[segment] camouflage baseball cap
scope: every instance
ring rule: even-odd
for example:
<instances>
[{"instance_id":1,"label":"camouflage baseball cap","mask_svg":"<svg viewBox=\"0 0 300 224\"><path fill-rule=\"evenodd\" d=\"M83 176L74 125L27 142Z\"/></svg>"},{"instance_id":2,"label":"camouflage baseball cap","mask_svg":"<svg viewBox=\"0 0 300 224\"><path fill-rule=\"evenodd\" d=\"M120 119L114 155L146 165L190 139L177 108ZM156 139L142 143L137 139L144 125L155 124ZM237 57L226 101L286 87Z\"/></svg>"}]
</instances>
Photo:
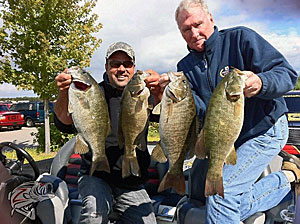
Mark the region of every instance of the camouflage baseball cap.
<instances>
[{"instance_id":1,"label":"camouflage baseball cap","mask_svg":"<svg viewBox=\"0 0 300 224\"><path fill-rule=\"evenodd\" d=\"M133 48L128 44L124 42L117 42L110 45L107 50L106 56L106 60L108 60L110 56L114 53L118 51L122 51L126 53L134 62L135 60L135 54Z\"/></svg>"}]
</instances>

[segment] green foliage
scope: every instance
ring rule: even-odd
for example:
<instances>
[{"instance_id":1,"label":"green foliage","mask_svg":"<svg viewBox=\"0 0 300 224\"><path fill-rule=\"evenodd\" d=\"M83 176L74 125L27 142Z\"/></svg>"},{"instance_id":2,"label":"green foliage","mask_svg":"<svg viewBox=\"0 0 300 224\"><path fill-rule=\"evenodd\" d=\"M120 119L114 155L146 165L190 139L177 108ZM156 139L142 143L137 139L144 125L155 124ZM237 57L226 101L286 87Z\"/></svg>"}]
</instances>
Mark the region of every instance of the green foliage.
<instances>
[{"instance_id":1,"label":"green foliage","mask_svg":"<svg viewBox=\"0 0 300 224\"><path fill-rule=\"evenodd\" d=\"M34 160L35 161L39 161L47 159L52 158L56 155L56 151L48 154L36 152L38 151L34 148L24 148L25 151L29 153ZM7 151L3 154L7 157L5 158L13 159L17 159L17 156L16 151ZM28 162L25 158L24 164L27 164Z\"/></svg>"},{"instance_id":2,"label":"green foliage","mask_svg":"<svg viewBox=\"0 0 300 224\"><path fill-rule=\"evenodd\" d=\"M52 152L56 152L67 142L75 136L75 134L68 134L60 132L55 126L53 122L53 114L51 114L49 115L50 123L50 137L51 141L50 150ZM31 134L33 137L33 143L38 143L37 153L41 153L45 152L45 126L43 123L41 126L37 126L37 130L39 130L35 133L31 133Z\"/></svg>"},{"instance_id":3,"label":"green foliage","mask_svg":"<svg viewBox=\"0 0 300 224\"><path fill-rule=\"evenodd\" d=\"M31 97L26 96L22 97L14 97L0 98L0 101L5 101L7 102L18 101L16 102L21 101L42 101L37 97Z\"/></svg>"},{"instance_id":4,"label":"green foliage","mask_svg":"<svg viewBox=\"0 0 300 224\"><path fill-rule=\"evenodd\" d=\"M159 123L154 122L150 122L149 127L148 134L147 138L148 142L159 141L160 138L159 133Z\"/></svg>"},{"instance_id":5,"label":"green foliage","mask_svg":"<svg viewBox=\"0 0 300 224\"><path fill-rule=\"evenodd\" d=\"M50 126L50 137L51 141L50 150L52 152L56 152L67 142L75 136L75 134L66 134L61 132L57 129L53 123L51 123ZM37 133L32 133L33 137L34 137L33 142L35 143L37 142L39 146L38 145L37 152L41 153L44 152L45 152L45 130L44 125L40 125L42 126L37 127L38 131Z\"/></svg>"},{"instance_id":6,"label":"green foliage","mask_svg":"<svg viewBox=\"0 0 300 224\"><path fill-rule=\"evenodd\" d=\"M300 90L300 79L298 78L296 85L294 89L295 90Z\"/></svg>"},{"instance_id":7,"label":"green foliage","mask_svg":"<svg viewBox=\"0 0 300 224\"><path fill-rule=\"evenodd\" d=\"M101 40L93 35L102 28L102 24L97 22L97 14L92 14L92 10L95 6L97 0L89 0L85 1L75 0L10 0L5 2L0 13L0 17L3 21L3 25L0 28L0 83L10 83L21 89L32 90L42 99L49 99L58 92L54 79L58 72L62 71L67 67L74 65L78 65L84 67L89 66L92 53L100 46Z\"/></svg>"},{"instance_id":8,"label":"green foliage","mask_svg":"<svg viewBox=\"0 0 300 224\"><path fill-rule=\"evenodd\" d=\"M51 152L57 152L62 146L76 135L77 134L69 134L63 133L58 130L53 123L52 121L50 125L51 140L51 144L50 148ZM41 153L46 151L45 150L45 132L44 125L42 125L37 127L38 131L37 133L32 133L33 137L34 137L33 142L35 143L37 142L39 146L38 145L37 152ZM152 142L155 141L159 141L159 133L158 128L159 124L155 122L150 122L148 136L148 141ZM52 120L52 115L50 119Z\"/></svg>"}]
</instances>

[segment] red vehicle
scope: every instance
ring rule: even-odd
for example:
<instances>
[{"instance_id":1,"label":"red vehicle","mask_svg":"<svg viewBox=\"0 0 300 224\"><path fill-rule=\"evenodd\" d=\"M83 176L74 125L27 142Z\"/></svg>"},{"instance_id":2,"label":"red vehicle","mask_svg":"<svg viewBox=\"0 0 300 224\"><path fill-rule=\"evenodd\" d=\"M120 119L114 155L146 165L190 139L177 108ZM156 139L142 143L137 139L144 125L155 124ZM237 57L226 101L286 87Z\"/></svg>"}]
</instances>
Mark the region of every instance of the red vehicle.
<instances>
[{"instance_id":1,"label":"red vehicle","mask_svg":"<svg viewBox=\"0 0 300 224\"><path fill-rule=\"evenodd\" d=\"M18 112L12 111L11 112L6 104L0 104L0 130L4 127L11 129L21 129L25 121L24 120L24 115Z\"/></svg>"}]
</instances>

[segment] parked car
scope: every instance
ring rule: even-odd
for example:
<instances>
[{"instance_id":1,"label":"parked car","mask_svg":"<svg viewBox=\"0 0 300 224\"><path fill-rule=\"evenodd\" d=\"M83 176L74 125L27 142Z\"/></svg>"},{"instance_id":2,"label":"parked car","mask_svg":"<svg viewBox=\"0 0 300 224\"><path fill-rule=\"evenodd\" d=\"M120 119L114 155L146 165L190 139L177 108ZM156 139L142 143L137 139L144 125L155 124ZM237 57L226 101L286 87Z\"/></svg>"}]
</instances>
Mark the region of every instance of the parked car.
<instances>
[{"instance_id":1,"label":"parked car","mask_svg":"<svg viewBox=\"0 0 300 224\"><path fill-rule=\"evenodd\" d=\"M289 136L289 138L287 144L293 145L295 147L299 147L300 145L300 91L291 91L284 95L284 97L285 101L289 110L288 113Z\"/></svg>"},{"instance_id":2,"label":"parked car","mask_svg":"<svg viewBox=\"0 0 300 224\"><path fill-rule=\"evenodd\" d=\"M11 102L0 102L0 104L4 104L5 105L9 108L13 105L12 104Z\"/></svg>"},{"instance_id":3,"label":"parked car","mask_svg":"<svg viewBox=\"0 0 300 224\"><path fill-rule=\"evenodd\" d=\"M25 121L25 125L28 127L31 127L39 123L44 123L44 104L41 102L18 102L20 103L13 104L10 109L10 110L17 111L23 114L24 116ZM51 101L49 104L49 111L50 113L53 112L54 105Z\"/></svg>"},{"instance_id":4,"label":"parked car","mask_svg":"<svg viewBox=\"0 0 300 224\"><path fill-rule=\"evenodd\" d=\"M18 112L12 111L11 112L6 104L0 104L0 131L3 127L11 129L21 129L23 124L24 124L24 115Z\"/></svg>"}]
</instances>

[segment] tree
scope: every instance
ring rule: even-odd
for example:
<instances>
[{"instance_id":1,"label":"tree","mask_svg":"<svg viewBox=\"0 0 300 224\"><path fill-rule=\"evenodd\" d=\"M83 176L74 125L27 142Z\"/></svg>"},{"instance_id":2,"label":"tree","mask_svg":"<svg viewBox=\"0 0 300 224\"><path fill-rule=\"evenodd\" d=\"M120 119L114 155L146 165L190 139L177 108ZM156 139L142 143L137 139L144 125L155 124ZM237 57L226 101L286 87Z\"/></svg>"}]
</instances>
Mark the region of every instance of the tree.
<instances>
[{"instance_id":1,"label":"tree","mask_svg":"<svg viewBox=\"0 0 300 224\"><path fill-rule=\"evenodd\" d=\"M101 39L94 36L102 27L102 23L97 22L98 15L92 13L92 9L95 7L97 0L21 0L4 0L0 14L3 23L0 28L0 83L10 83L21 89L28 90L32 90L44 101L45 109L45 120L46 146L46 152L50 152L49 113L48 103L57 93L57 88L54 80L56 75L61 71L68 67L75 65L83 67L89 66L91 57L95 50L100 46Z\"/></svg>"}]
</instances>

